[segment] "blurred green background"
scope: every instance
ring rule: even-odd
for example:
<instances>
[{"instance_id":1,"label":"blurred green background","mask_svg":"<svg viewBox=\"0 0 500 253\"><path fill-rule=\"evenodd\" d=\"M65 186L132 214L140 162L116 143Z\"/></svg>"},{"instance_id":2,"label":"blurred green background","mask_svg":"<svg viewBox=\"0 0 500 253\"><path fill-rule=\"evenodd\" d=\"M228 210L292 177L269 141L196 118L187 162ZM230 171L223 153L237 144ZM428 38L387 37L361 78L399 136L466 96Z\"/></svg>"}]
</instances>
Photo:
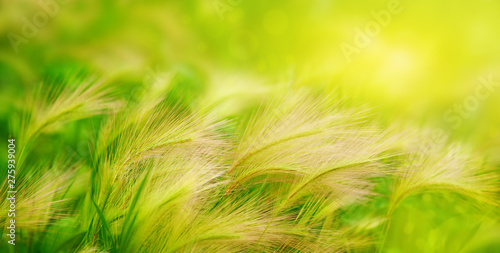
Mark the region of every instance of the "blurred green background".
<instances>
[{"instance_id":1,"label":"blurred green background","mask_svg":"<svg viewBox=\"0 0 500 253\"><path fill-rule=\"evenodd\" d=\"M245 107L265 91L281 85L304 85L327 91L341 91L375 108L383 122L404 120L418 126L427 125L469 145L479 152L486 154L493 165L500 169L500 2L491 0L465 1L400 0L350 1L304 0L278 1L249 0L147 1L119 0L115 1L77 0L62 1L50 0L0 0L0 98L4 105L0 109L1 137L7 139L9 121L21 105L25 94L41 81L54 79L68 71L80 71L105 75L108 81L130 93L141 83L175 72L177 85L194 98L201 97L215 101L221 98L231 98L226 112L228 116ZM407 200L396 213L388 240L388 252L440 252L452 248L473 252L500 252L500 226L497 219L487 218L464 206L449 210L440 206L441 202L454 202L445 196L435 197L424 195ZM80 131L77 123L71 131ZM75 146L81 140L73 140ZM355 210L365 216L363 210Z\"/></svg>"}]
</instances>

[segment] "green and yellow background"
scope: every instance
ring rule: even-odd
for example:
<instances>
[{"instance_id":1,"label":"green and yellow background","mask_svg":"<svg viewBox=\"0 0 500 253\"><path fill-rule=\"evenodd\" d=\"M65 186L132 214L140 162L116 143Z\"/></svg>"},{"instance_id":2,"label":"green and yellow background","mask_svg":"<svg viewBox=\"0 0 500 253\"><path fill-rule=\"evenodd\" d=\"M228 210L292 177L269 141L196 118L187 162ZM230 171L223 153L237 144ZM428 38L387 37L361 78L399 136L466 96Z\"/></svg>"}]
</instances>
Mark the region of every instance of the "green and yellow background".
<instances>
[{"instance_id":1,"label":"green and yellow background","mask_svg":"<svg viewBox=\"0 0 500 253\"><path fill-rule=\"evenodd\" d=\"M324 109L338 106L333 101L342 101L338 108L370 108L367 116L378 128L398 132L400 137L387 137L395 146L380 151L399 149L394 156L378 157L385 167L398 166L400 155L409 149L397 141L406 138L406 132L430 132L430 145L437 145L440 152L456 144L493 175L500 171L500 2L493 0L463 1L398 0L357 1L313 0L269 1L257 0L188 0L184 1L86 0L1 0L0 5L0 142L1 180L6 180L7 138L16 138L18 155L26 145L30 145L17 172L20 190L30 195L46 189L53 203L37 204L48 199L18 195L18 212L25 212L28 221L18 217L17 246L8 245L4 229L0 245L0 252L169 252L249 252L500 252L500 216L497 197L473 197L455 189L433 191L432 187L407 197L387 216L391 197L391 171L373 179L373 195L354 203L343 204L327 215L314 211L315 206L302 198L294 207L267 202L289 189L278 184L268 185L265 180L248 183L220 214L224 215L225 235L204 238L211 225L209 212L221 206L226 180L237 181L239 175L217 174L213 186L193 186L194 191L209 191L209 197L196 197L184 203L201 202L193 205L208 216L188 226L198 226L208 229L178 228L174 219L161 221L176 227L177 235L200 232L185 245L168 238L169 233L157 234L158 247L142 247L156 234L138 225L150 216L141 216L139 206L150 202L138 197L138 207L104 207L106 190L100 193L94 190L119 185L97 169L103 166L95 144L99 142L107 122L150 129L147 125L148 97L162 96L171 103L152 110L173 121L161 127L193 127L192 133L183 129L171 134L195 134L208 139L201 127L217 133L214 141L229 142L220 147L209 141L225 154L216 168L226 172L235 166L232 160L245 141L259 140L245 137L249 126L266 128L265 122L256 122L261 114L263 119L282 116L265 111L282 106L266 99L286 102L282 109L304 106L304 122L324 122L310 115L309 109L329 111L317 113L318 117L337 112ZM218 247L236 238L244 238L245 232L237 227L254 222L244 214L246 209L259 208L266 205L261 214L270 216L267 225L277 221L279 216L309 209L309 216L332 217L339 224L328 229L334 237L336 229L350 231L338 240L323 247L288 247L264 243L262 247ZM66 90L78 92L78 85L95 76L106 86L106 95L92 94L81 103L106 103L105 109L88 113L80 111L62 121L37 127L26 126L51 113L51 103L59 106L56 96L64 97ZM145 193L142 182L149 182L151 174L140 172L137 183L128 187L131 192ZM298 223L308 232L296 232L296 236L323 231L318 223ZM267 230L260 238L248 237L244 243L259 245L263 240L282 240L268 235ZM103 157L115 157L126 149L110 145ZM310 94L314 101L293 97L300 92ZM384 25L377 18L381 12L391 14ZM322 244L321 240L304 239L300 244ZM7 210L1 209L0 224L4 227ZM120 117L109 116L122 107L127 108ZM367 25L380 27L370 35L366 34ZM490 176L488 181L494 186L500 182L499 177ZM357 47L355 53L346 54L345 45ZM368 39L361 48L357 43L360 35ZM171 107L182 116L174 117L167 112ZM125 126L117 136L132 134ZM26 21L37 30L26 33ZM389 12L390 5L398 5L398 13ZM173 209L185 199L168 203ZM172 198L191 188L183 186ZM490 196L497 196L500 190L496 187ZM218 123L213 126L206 122L207 118ZM190 121L175 125L179 118ZM157 166L151 160L148 169Z\"/></svg>"}]
</instances>

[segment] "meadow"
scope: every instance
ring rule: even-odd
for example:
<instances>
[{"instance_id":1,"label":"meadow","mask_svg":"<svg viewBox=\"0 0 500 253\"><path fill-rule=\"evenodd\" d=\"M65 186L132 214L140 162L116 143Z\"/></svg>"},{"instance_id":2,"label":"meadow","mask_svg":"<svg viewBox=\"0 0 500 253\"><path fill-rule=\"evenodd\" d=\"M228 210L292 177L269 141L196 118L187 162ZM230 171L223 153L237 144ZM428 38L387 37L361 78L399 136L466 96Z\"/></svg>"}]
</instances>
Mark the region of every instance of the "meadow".
<instances>
[{"instance_id":1,"label":"meadow","mask_svg":"<svg viewBox=\"0 0 500 253\"><path fill-rule=\"evenodd\" d=\"M500 252L500 87L498 35L500 3L490 1L459 3L424 1L274 1L91 1L26 0L0 2L0 98L3 102L0 111L0 196L0 252L422 252Z\"/></svg>"}]
</instances>

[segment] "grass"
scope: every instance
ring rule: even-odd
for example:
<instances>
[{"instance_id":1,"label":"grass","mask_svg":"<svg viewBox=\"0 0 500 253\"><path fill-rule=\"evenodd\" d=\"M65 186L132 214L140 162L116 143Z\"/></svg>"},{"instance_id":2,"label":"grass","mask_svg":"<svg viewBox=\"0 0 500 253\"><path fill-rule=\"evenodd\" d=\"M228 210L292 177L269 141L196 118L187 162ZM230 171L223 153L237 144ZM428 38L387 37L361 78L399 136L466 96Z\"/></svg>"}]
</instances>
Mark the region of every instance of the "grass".
<instances>
[{"instance_id":1,"label":"grass","mask_svg":"<svg viewBox=\"0 0 500 253\"><path fill-rule=\"evenodd\" d=\"M58 81L40 84L36 90L23 101L21 121L12 116L14 137L18 139L17 174L18 199L16 252L359 252L386 251L393 216L407 200L425 193L437 196L451 196L483 217L498 218L499 177L494 169L482 155L473 152L460 143L436 143L421 129L410 130L379 124L375 112L346 99L297 87L286 92L272 91L261 98L260 105L241 111L234 117L220 117L220 100L215 105L202 98L183 97L181 92L169 89L170 80L133 97L121 96L118 87L88 76L71 76ZM87 140L90 157L76 157L62 149L46 157L41 151L46 144L67 143L68 136L57 137L57 133L68 131L72 124L93 126L95 135ZM2 241L1 252L14 252L14 248ZM2 229L7 225L6 212L2 212L0 218ZM7 186L4 180L0 193L5 200ZM357 218L353 209L364 209ZM7 209L7 202L2 201L2 210ZM360 220L373 225L361 226Z\"/></svg>"}]
</instances>

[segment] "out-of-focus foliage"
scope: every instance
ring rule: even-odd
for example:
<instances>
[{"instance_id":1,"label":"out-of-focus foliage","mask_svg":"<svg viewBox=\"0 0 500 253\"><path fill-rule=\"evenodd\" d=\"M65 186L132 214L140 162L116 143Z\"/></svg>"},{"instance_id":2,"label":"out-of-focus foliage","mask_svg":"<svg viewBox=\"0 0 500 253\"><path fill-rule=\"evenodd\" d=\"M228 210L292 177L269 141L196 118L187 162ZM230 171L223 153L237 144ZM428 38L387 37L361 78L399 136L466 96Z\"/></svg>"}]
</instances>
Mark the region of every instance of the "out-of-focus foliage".
<instances>
[{"instance_id":1,"label":"out-of-focus foliage","mask_svg":"<svg viewBox=\"0 0 500 253\"><path fill-rule=\"evenodd\" d=\"M500 247L500 226L498 190L500 162L500 22L498 1L482 0L473 2L385 0L357 2L316 0L268 1L230 0L188 1L0 0L0 142L0 161L6 165L7 139L12 136L17 140L19 200L17 252L101 252L240 252L244 251L325 252L343 251L422 252L496 252ZM2 201L0 224L4 229L6 170L0 169ZM2 235L0 252L15 252Z\"/></svg>"}]
</instances>

